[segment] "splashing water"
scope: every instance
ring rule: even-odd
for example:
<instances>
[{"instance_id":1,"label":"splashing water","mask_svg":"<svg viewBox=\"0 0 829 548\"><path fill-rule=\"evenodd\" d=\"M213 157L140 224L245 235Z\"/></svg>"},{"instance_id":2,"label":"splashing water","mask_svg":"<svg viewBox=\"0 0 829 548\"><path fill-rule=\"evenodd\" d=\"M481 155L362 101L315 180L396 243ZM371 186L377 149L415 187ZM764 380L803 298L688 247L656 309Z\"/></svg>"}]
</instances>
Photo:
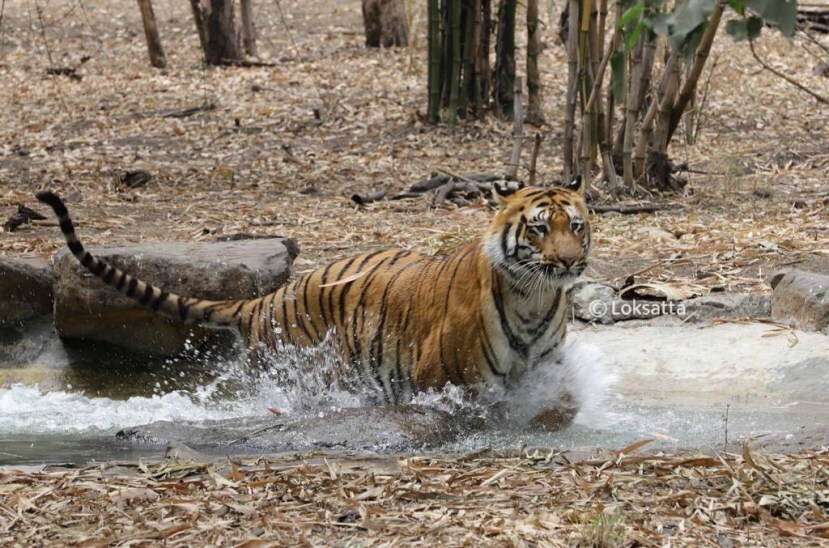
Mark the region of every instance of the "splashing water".
<instances>
[{"instance_id":1,"label":"splashing water","mask_svg":"<svg viewBox=\"0 0 829 548\"><path fill-rule=\"evenodd\" d=\"M214 379L194 389L164 392L164 383L158 383L151 397L134 396L124 400L90 396L68 390L44 392L35 386L16 384L0 389L0 435L75 434L111 434L118 430L159 421L204 421L269 416L271 407L288 414L317 415L339 409L365 407L371 400L370 394L355 392L348 384L336 381L343 371L332 341L327 342L315 348L283 348L267 356L268 369L252 374L237 360L229 360L217 365L215 355L195 352L192 357L206 367L218 371ZM441 391L417 394L410 403L451 413L462 411L486 417L493 405L499 403L508 410L507 424L526 425L538 411L551 406L564 394L570 394L580 409L576 423L593 427L602 425L605 415L602 404L613 379L605 370L599 351L594 346L577 342L568 342L557 361L541 365L523 379L520 385L507 392L491 390L481 398L473 400L460 388L449 385ZM176 375L177 361L171 360L167 368L171 376Z\"/></svg>"}]
</instances>

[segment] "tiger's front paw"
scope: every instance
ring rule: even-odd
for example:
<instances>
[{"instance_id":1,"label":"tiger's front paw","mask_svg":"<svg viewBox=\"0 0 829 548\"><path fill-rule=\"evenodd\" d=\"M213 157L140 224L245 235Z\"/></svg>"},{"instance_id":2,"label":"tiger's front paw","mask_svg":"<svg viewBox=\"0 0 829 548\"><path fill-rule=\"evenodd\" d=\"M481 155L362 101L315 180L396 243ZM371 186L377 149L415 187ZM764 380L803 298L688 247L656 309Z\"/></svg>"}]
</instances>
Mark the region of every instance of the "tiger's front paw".
<instances>
[{"instance_id":1,"label":"tiger's front paw","mask_svg":"<svg viewBox=\"0 0 829 548\"><path fill-rule=\"evenodd\" d=\"M570 394L564 394L554 407L547 408L536 414L531 423L534 426L547 431L554 431L562 429L570 425L573 421L578 411L577 405Z\"/></svg>"}]
</instances>

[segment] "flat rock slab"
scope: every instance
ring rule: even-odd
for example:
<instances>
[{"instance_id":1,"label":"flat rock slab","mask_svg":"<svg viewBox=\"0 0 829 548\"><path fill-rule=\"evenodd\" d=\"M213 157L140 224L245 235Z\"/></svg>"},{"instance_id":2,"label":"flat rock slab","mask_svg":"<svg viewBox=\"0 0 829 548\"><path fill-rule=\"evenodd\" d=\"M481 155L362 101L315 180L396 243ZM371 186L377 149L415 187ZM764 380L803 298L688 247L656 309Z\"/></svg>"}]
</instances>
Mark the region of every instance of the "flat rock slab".
<instances>
[{"instance_id":1,"label":"flat rock slab","mask_svg":"<svg viewBox=\"0 0 829 548\"><path fill-rule=\"evenodd\" d=\"M52 288L54 281L54 277L51 266L48 261L41 259L16 259L0 257L0 326L18 325L29 320L51 314L53 305Z\"/></svg>"},{"instance_id":2,"label":"flat rock slab","mask_svg":"<svg viewBox=\"0 0 829 548\"><path fill-rule=\"evenodd\" d=\"M458 418L447 412L424 406L404 405L340 409L306 416L252 417L216 421L184 422L161 421L120 431L116 437L121 441L155 445L164 445L175 441L200 450L240 453L298 451L328 449L400 451L429 448L452 441L466 428L471 428L473 422Z\"/></svg>"},{"instance_id":3,"label":"flat rock slab","mask_svg":"<svg viewBox=\"0 0 829 548\"><path fill-rule=\"evenodd\" d=\"M829 276L811 272L794 270L777 276L771 281L774 288L772 296L771 312L773 318L786 322L790 322L796 326L804 329L825 330L829 329Z\"/></svg>"},{"instance_id":4,"label":"flat rock slab","mask_svg":"<svg viewBox=\"0 0 829 548\"><path fill-rule=\"evenodd\" d=\"M686 324L653 326L640 322L580 329L567 335L578 340L596 345L601 351L611 372L618 378L612 389L633 401L642 402L653 401L695 406L731 402L752 403L755 408L790 404L796 402L810 402L829 408L829 336L819 333L783 329L763 323L726 323L704 326L690 326Z\"/></svg>"},{"instance_id":5,"label":"flat rock slab","mask_svg":"<svg viewBox=\"0 0 829 548\"><path fill-rule=\"evenodd\" d=\"M215 300L250 299L270 293L287 281L291 265L299 250L294 240L283 238L270 238L238 241L189 243L183 242L142 244L134 246L89 249L93 255L154 285L182 295ZM120 294L84 269L66 248L55 254L54 263L55 280L54 290L55 325L61 337L103 342L150 355L173 355L184 351L186 343L197 346L209 338L210 331L191 327L163 318Z\"/></svg>"}]
</instances>

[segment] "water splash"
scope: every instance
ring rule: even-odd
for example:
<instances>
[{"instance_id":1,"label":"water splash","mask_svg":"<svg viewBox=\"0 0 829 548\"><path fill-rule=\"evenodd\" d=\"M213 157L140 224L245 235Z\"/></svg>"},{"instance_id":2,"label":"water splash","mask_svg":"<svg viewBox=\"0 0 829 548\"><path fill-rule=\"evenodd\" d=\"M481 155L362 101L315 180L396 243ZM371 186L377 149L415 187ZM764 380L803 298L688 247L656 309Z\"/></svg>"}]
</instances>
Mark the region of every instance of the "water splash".
<instances>
[{"instance_id":1,"label":"water splash","mask_svg":"<svg viewBox=\"0 0 829 548\"><path fill-rule=\"evenodd\" d=\"M19 384L0 389L0 435L78 433L104 434L157 421L203 421L268 416L273 407L286 414L317 415L346 408L357 408L369 405L373 395L356 390L349 382L342 382L342 365L332 341L313 348L282 348L266 355L267 369L252 373L242 360L230 359L217 364L215 355L194 353L191 358L214 370L213 380L191 389L168 391L160 381L151 397L136 396L123 400L89 396L69 390L45 392L34 386ZM508 424L526 425L539 410L556 404L563 394L570 394L580 409L575 422L590 426L601 425L605 415L603 402L613 378L606 373L599 351L591 345L569 341L560 359L540 366L509 392L490 391L481 398L470 398L467 390L449 385L440 391L420 393L413 398L412 404L448 412L492 418L492 409L499 404L507 411ZM177 375L177 361L171 360L167 368L171 377Z\"/></svg>"}]
</instances>

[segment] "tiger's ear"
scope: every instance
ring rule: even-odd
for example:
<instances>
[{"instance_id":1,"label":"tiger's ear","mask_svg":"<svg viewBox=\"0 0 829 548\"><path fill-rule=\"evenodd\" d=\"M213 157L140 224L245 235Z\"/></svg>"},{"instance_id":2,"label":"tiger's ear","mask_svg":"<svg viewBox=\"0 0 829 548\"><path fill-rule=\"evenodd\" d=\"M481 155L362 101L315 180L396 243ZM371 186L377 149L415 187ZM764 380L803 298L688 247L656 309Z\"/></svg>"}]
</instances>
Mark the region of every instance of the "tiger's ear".
<instances>
[{"instance_id":1,"label":"tiger's ear","mask_svg":"<svg viewBox=\"0 0 829 548\"><path fill-rule=\"evenodd\" d=\"M584 186L582 176L583 175L579 174L573 180L568 183L563 183L562 187L566 189L580 194L584 194Z\"/></svg>"},{"instance_id":2,"label":"tiger's ear","mask_svg":"<svg viewBox=\"0 0 829 548\"><path fill-rule=\"evenodd\" d=\"M511 196L524 186L522 182L518 181L497 180L492 182L493 195L500 205L504 205L509 202Z\"/></svg>"},{"instance_id":3,"label":"tiger's ear","mask_svg":"<svg viewBox=\"0 0 829 548\"><path fill-rule=\"evenodd\" d=\"M581 174L579 174L571 181L566 183L562 183L561 187L583 195L584 189L583 179Z\"/></svg>"}]
</instances>

